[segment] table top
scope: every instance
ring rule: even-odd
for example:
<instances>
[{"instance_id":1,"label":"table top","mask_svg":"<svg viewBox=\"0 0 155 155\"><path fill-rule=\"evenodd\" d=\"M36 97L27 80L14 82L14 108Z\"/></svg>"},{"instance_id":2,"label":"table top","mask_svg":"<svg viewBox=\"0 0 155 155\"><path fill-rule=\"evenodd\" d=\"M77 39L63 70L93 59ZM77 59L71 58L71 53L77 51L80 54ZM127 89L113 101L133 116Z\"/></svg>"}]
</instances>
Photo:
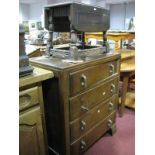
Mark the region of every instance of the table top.
<instances>
[{"instance_id":1,"label":"table top","mask_svg":"<svg viewBox=\"0 0 155 155\"><path fill-rule=\"evenodd\" d=\"M111 35L116 36L120 35L123 36L130 35L132 33L126 32L117 32L113 33L111 32L106 34L108 35L106 36Z\"/></svg>"},{"instance_id":2,"label":"table top","mask_svg":"<svg viewBox=\"0 0 155 155\"><path fill-rule=\"evenodd\" d=\"M34 52L40 48L42 46L38 46L27 44L25 47L25 51L27 55L28 55Z\"/></svg>"},{"instance_id":3,"label":"table top","mask_svg":"<svg viewBox=\"0 0 155 155\"><path fill-rule=\"evenodd\" d=\"M107 32L106 36L107 38L108 39L118 41L124 39L131 40L129 39L134 39L135 38L135 34L130 32ZM88 38L94 38L98 39L103 38L103 33L101 32L87 32L86 34L85 32L85 36L86 40Z\"/></svg>"},{"instance_id":4,"label":"table top","mask_svg":"<svg viewBox=\"0 0 155 155\"><path fill-rule=\"evenodd\" d=\"M135 34L132 32L107 32L107 35L114 35L115 36L120 35L124 35ZM87 32L84 34L89 35L100 35L104 33L100 32Z\"/></svg>"},{"instance_id":5,"label":"table top","mask_svg":"<svg viewBox=\"0 0 155 155\"><path fill-rule=\"evenodd\" d=\"M132 57L132 58L125 60L121 62L120 72L131 72L135 71L135 57Z\"/></svg>"},{"instance_id":6,"label":"table top","mask_svg":"<svg viewBox=\"0 0 155 155\"><path fill-rule=\"evenodd\" d=\"M121 54L121 61L123 61L130 58L135 57L135 50L125 49L120 49L119 51Z\"/></svg>"},{"instance_id":7,"label":"table top","mask_svg":"<svg viewBox=\"0 0 155 155\"><path fill-rule=\"evenodd\" d=\"M35 83L45 80L49 79L50 78L54 77L54 76L53 72L48 70L37 67L33 67L34 69L32 74L30 75L29 75L19 78L19 87L21 87Z\"/></svg>"}]
</instances>

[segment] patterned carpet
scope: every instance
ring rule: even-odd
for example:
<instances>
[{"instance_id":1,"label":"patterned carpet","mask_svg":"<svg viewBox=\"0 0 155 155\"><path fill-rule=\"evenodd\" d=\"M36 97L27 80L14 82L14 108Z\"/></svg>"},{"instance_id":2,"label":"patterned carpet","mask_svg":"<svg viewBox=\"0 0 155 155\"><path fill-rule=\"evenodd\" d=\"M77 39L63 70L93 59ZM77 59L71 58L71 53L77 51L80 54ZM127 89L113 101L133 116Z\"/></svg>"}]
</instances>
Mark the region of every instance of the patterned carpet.
<instances>
[{"instance_id":1,"label":"patterned carpet","mask_svg":"<svg viewBox=\"0 0 155 155\"><path fill-rule=\"evenodd\" d=\"M107 134L104 136L98 141L90 148L87 151L84 155L134 155L135 153L135 114L134 110L128 109L126 107L125 112L123 117L121 117L117 116L116 122L117 128L117 132L113 135L115 136L109 136L111 135Z\"/></svg>"}]
</instances>

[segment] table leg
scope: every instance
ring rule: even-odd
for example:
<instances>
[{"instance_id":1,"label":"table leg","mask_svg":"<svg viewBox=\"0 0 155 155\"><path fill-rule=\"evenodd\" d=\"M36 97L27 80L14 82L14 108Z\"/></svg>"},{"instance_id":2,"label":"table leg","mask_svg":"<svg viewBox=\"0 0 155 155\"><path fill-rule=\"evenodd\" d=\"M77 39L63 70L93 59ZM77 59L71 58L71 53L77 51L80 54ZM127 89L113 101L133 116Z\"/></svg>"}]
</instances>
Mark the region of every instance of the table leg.
<instances>
[{"instance_id":1,"label":"table leg","mask_svg":"<svg viewBox=\"0 0 155 155\"><path fill-rule=\"evenodd\" d=\"M88 44L88 38L85 34L85 44Z\"/></svg>"},{"instance_id":2,"label":"table leg","mask_svg":"<svg viewBox=\"0 0 155 155\"><path fill-rule=\"evenodd\" d=\"M128 80L129 78L127 73L125 73L123 77L123 85L122 92L121 101L121 105L119 107L119 114L122 118L124 112L125 104L126 96L128 85Z\"/></svg>"},{"instance_id":3,"label":"table leg","mask_svg":"<svg viewBox=\"0 0 155 155\"><path fill-rule=\"evenodd\" d=\"M114 52L118 52L118 40L115 40L115 45Z\"/></svg>"},{"instance_id":4,"label":"table leg","mask_svg":"<svg viewBox=\"0 0 155 155\"><path fill-rule=\"evenodd\" d=\"M122 49L122 39L120 39L120 49Z\"/></svg>"}]
</instances>

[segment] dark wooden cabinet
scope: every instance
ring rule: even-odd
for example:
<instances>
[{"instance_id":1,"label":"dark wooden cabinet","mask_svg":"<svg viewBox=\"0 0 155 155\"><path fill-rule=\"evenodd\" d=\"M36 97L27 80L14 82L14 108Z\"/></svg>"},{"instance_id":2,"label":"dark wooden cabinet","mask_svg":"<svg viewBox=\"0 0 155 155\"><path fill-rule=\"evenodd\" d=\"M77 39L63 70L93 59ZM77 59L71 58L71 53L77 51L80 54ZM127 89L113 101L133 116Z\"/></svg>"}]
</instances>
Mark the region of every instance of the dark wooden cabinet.
<instances>
[{"instance_id":1,"label":"dark wooden cabinet","mask_svg":"<svg viewBox=\"0 0 155 155\"><path fill-rule=\"evenodd\" d=\"M55 77L44 82L43 83L43 90L45 114L47 133L49 151L50 155L58 154L63 155L78 155L82 154L93 144L102 136L108 131L113 134L116 130L116 125L115 121L116 115L116 111L118 100L118 88L120 61L120 54L108 54L106 55L92 58L89 60L84 61L80 63L68 63L58 58L50 58L46 57L34 58L30 59L30 62L34 65L39 66L46 69L53 70Z\"/></svg>"}]
</instances>

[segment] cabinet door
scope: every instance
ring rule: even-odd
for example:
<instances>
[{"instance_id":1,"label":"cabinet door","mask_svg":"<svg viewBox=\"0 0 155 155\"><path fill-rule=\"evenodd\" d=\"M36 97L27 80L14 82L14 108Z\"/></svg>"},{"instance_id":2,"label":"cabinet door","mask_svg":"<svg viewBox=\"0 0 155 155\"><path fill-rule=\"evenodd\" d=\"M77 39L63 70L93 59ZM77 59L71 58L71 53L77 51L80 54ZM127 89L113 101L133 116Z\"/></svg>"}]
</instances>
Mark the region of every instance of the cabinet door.
<instances>
[{"instance_id":1,"label":"cabinet door","mask_svg":"<svg viewBox=\"0 0 155 155\"><path fill-rule=\"evenodd\" d=\"M45 155L44 137L43 134L42 123L41 118L40 107L38 106L36 107L34 107L27 110L22 113L20 113L19 120L19 149L20 155Z\"/></svg>"}]
</instances>

